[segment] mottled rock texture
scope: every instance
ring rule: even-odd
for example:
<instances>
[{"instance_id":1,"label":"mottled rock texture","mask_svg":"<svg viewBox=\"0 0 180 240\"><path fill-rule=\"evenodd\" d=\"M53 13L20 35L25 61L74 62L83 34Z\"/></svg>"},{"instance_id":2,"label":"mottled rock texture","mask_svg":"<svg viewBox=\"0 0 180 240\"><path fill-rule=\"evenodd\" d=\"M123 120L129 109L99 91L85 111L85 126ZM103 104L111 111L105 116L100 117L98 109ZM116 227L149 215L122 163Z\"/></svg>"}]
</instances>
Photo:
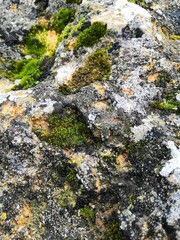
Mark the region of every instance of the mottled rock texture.
<instances>
[{"instance_id":1,"label":"mottled rock texture","mask_svg":"<svg viewBox=\"0 0 180 240\"><path fill-rule=\"evenodd\" d=\"M179 1L128 0L52 0L46 1L36 0L0 0L0 131L0 239L65 240L127 240L171 240L180 239L180 154L179 150L180 136L179 132L180 122L179 86L180 72L179 54L180 50L180 11ZM59 32L53 27L58 25L58 20L60 25Z\"/></svg>"}]
</instances>

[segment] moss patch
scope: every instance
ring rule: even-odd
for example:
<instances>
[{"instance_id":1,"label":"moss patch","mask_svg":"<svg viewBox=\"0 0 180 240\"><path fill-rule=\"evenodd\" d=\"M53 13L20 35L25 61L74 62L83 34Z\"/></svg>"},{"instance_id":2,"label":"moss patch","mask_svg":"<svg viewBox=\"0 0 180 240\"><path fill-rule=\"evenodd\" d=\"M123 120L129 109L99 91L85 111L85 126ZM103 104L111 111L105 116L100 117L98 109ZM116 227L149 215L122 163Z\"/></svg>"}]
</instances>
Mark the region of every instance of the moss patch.
<instances>
[{"instance_id":1,"label":"moss patch","mask_svg":"<svg viewBox=\"0 0 180 240\"><path fill-rule=\"evenodd\" d=\"M70 36L72 36L74 32L76 32L80 30L82 26L83 22L84 24L85 18L83 18L79 20L79 22L75 25L72 23L70 23L66 26L62 32L61 37L60 35L59 41L61 41L67 37Z\"/></svg>"},{"instance_id":2,"label":"moss patch","mask_svg":"<svg viewBox=\"0 0 180 240\"><path fill-rule=\"evenodd\" d=\"M44 132L40 129L36 128L34 129L39 138L46 141L50 144L63 148L69 148L78 146L86 144L90 141L90 135L91 137L90 131L87 127L86 124L82 118L81 115L72 110L68 112L63 116L55 115L51 115L48 119L49 126L49 130ZM72 174L68 177L71 178Z\"/></svg>"},{"instance_id":3,"label":"moss patch","mask_svg":"<svg viewBox=\"0 0 180 240\"><path fill-rule=\"evenodd\" d=\"M66 0L66 3L69 4L76 3L77 4L81 4L82 2L82 0Z\"/></svg>"},{"instance_id":4,"label":"moss patch","mask_svg":"<svg viewBox=\"0 0 180 240\"><path fill-rule=\"evenodd\" d=\"M29 34L28 35L25 39L24 42L24 54L27 55L33 55L33 57L42 58L40 57L47 56L52 56L54 53L56 49L59 37L59 34L53 29L50 30L49 27L50 21L49 21L45 19L39 19L39 20L38 24L32 27Z\"/></svg>"},{"instance_id":5,"label":"moss patch","mask_svg":"<svg viewBox=\"0 0 180 240\"><path fill-rule=\"evenodd\" d=\"M21 80L18 87L15 88L18 89L26 89L35 86L38 82L39 84L38 79L41 76L42 72L40 69L40 64L41 60L37 59L28 59L24 60L23 60L15 62L14 61L13 68L10 74L12 78L10 79L21 79Z\"/></svg>"},{"instance_id":6,"label":"moss patch","mask_svg":"<svg viewBox=\"0 0 180 240\"><path fill-rule=\"evenodd\" d=\"M83 207L85 208L81 208L80 211L81 216L83 216L86 220L93 221L95 220L95 212L89 207Z\"/></svg>"},{"instance_id":7,"label":"moss patch","mask_svg":"<svg viewBox=\"0 0 180 240\"><path fill-rule=\"evenodd\" d=\"M164 99L161 101L157 101L153 103L153 107L163 110L169 110L175 112L179 115L180 113L180 102L173 99Z\"/></svg>"},{"instance_id":8,"label":"moss patch","mask_svg":"<svg viewBox=\"0 0 180 240\"><path fill-rule=\"evenodd\" d=\"M55 189L54 196L55 199L60 207L64 208L65 207L71 207L69 206L73 207L75 206L77 197L75 193L72 191L70 186L69 185L65 185L63 189L59 188Z\"/></svg>"},{"instance_id":9,"label":"moss patch","mask_svg":"<svg viewBox=\"0 0 180 240\"><path fill-rule=\"evenodd\" d=\"M100 38L104 36L106 34L107 30L107 26L104 24L100 22L94 22L90 27L86 29L78 35L76 47L77 50L80 46L90 47L99 42Z\"/></svg>"},{"instance_id":10,"label":"moss patch","mask_svg":"<svg viewBox=\"0 0 180 240\"><path fill-rule=\"evenodd\" d=\"M24 54L27 55L33 55L37 57L40 57L45 54L46 50L46 48L45 44L41 41L39 40L37 36L39 32L44 31L36 27L32 27L32 28L29 34L25 39L24 45L25 44Z\"/></svg>"},{"instance_id":11,"label":"moss patch","mask_svg":"<svg viewBox=\"0 0 180 240\"><path fill-rule=\"evenodd\" d=\"M51 26L57 33L61 33L65 27L68 23L73 21L76 10L73 9L63 8L59 10L56 14L52 23L52 26Z\"/></svg>"},{"instance_id":12,"label":"moss patch","mask_svg":"<svg viewBox=\"0 0 180 240\"><path fill-rule=\"evenodd\" d=\"M111 221L107 223L106 228L105 234L103 240L122 240L124 239L123 236L122 232L120 231L118 222L114 221Z\"/></svg>"},{"instance_id":13,"label":"moss patch","mask_svg":"<svg viewBox=\"0 0 180 240\"><path fill-rule=\"evenodd\" d=\"M59 88L59 91L64 94L74 93L76 91L82 87L83 87L98 80L98 81L107 80L109 79L111 70L111 61L109 55L107 54L105 49L101 49L96 51L90 56L88 58L85 62L84 66L79 68L73 75L72 78L68 84L69 85L64 85Z\"/></svg>"},{"instance_id":14,"label":"moss patch","mask_svg":"<svg viewBox=\"0 0 180 240\"><path fill-rule=\"evenodd\" d=\"M143 1L145 0L128 0L128 1L136 4L146 9L148 8L148 5Z\"/></svg>"},{"instance_id":15,"label":"moss patch","mask_svg":"<svg viewBox=\"0 0 180 240\"><path fill-rule=\"evenodd\" d=\"M180 115L180 103L176 98L177 94L180 94L180 92L177 86L177 88L172 89L162 95L162 100L160 101L156 101L151 105L154 107L161 110L169 111L174 112L179 115Z\"/></svg>"}]
</instances>

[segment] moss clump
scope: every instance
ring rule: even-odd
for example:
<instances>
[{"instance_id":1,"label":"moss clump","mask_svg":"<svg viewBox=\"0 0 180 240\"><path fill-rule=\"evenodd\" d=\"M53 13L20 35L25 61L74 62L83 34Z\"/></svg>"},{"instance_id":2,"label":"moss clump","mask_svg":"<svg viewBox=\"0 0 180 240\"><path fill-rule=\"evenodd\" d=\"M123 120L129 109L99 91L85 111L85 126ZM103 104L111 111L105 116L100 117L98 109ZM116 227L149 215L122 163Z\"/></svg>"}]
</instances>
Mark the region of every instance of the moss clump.
<instances>
[{"instance_id":1,"label":"moss clump","mask_svg":"<svg viewBox=\"0 0 180 240\"><path fill-rule=\"evenodd\" d=\"M180 102L173 99L164 99L161 101L157 101L153 103L153 107L163 110L168 110L178 113L176 114L180 114Z\"/></svg>"},{"instance_id":2,"label":"moss clump","mask_svg":"<svg viewBox=\"0 0 180 240\"><path fill-rule=\"evenodd\" d=\"M81 46L89 47L94 45L95 44L99 42L100 38L104 36L106 34L107 30L107 26L104 24L100 22L94 22L90 27L86 29L78 35L77 41L76 48L77 49Z\"/></svg>"},{"instance_id":3,"label":"moss clump","mask_svg":"<svg viewBox=\"0 0 180 240\"><path fill-rule=\"evenodd\" d=\"M34 86L38 83L38 79L39 79L42 73L42 72L40 69L40 62L42 62L38 59L30 59L26 60L23 60L15 62L14 61L13 68L11 74L12 75L14 79L21 79L21 80L18 87L16 88L21 89L26 89Z\"/></svg>"},{"instance_id":4,"label":"moss clump","mask_svg":"<svg viewBox=\"0 0 180 240\"><path fill-rule=\"evenodd\" d=\"M143 1L145 0L128 0L128 1L136 4L146 9L148 8L148 5Z\"/></svg>"},{"instance_id":5,"label":"moss clump","mask_svg":"<svg viewBox=\"0 0 180 240\"><path fill-rule=\"evenodd\" d=\"M66 0L66 3L69 4L76 3L77 4L81 4L82 2L82 0Z\"/></svg>"},{"instance_id":6,"label":"moss clump","mask_svg":"<svg viewBox=\"0 0 180 240\"><path fill-rule=\"evenodd\" d=\"M24 53L27 55L33 55L37 57L40 57L45 54L46 50L46 48L45 44L40 41L37 37L38 32L35 32L38 30L33 28L34 30L31 31L29 35L25 38L25 49Z\"/></svg>"},{"instance_id":7,"label":"moss clump","mask_svg":"<svg viewBox=\"0 0 180 240\"><path fill-rule=\"evenodd\" d=\"M80 211L81 216L83 216L86 220L93 221L95 220L95 212L89 207L83 207L85 208L81 208Z\"/></svg>"},{"instance_id":8,"label":"moss clump","mask_svg":"<svg viewBox=\"0 0 180 240\"><path fill-rule=\"evenodd\" d=\"M161 101L157 101L153 102L152 106L158 109L168 111L174 112L179 115L180 113L180 103L176 98L177 94L180 94L179 88L177 87L175 88L174 88L170 90L162 95L162 99Z\"/></svg>"},{"instance_id":9,"label":"moss clump","mask_svg":"<svg viewBox=\"0 0 180 240\"><path fill-rule=\"evenodd\" d=\"M165 71L162 71L158 73L158 77L157 81L160 82L166 82L166 83L170 81L172 78L172 77L169 73Z\"/></svg>"},{"instance_id":10,"label":"moss clump","mask_svg":"<svg viewBox=\"0 0 180 240\"><path fill-rule=\"evenodd\" d=\"M47 141L50 144L57 146L57 147L66 148L74 147L86 144L88 141L90 137L90 131L87 127L81 116L77 113L73 111L71 111L66 113L66 115L62 116L57 115L53 115L48 118L49 127L49 131L45 131L43 132L39 129L35 129L36 134L40 137L40 139ZM70 171L69 180L70 181L72 176L74 176L75 175L71 172Z\"/></svg>"},{"instance_id":11,"label":"moss clump","mask_svg":"<svg viewBox=\"0 0 180 240\"><path fill-rule=\"evenodd\" d=\"M52 23L52 29L54 29L57 33L61 33L65 27L69 22L73 21L76 10L73 9L63 8L59 10L55 16L55 17Z\"/></svg>"},{"instance_id":12,"label":"moss clump","mask_svg":"<svg viewBox=\"0 0 180 240\"><path fill-rule=\"evenodd\" d=\"M122 232L120 231L118 222L114 221L111 221L106 225L106 229L103 240L122 240L124 239L123 236Z\"/></svg>"},{"instance_id":13,"label":"moss clump","mask_svg":"<svg viewBox=\"0 0 180 240\"><path fill-rule=\"evenodd\" d=\"M72 24L74 23L69 23L64 29L59 39L59 42L66 38L66 37L74 35L73 34L73 33L79 31L81 29L83 22L84 24L85 18L81 18L83 19L80 19L78 23L75 25Z\"/></svg>"},{"instance_id":14,"label":"moss clump","mask_svg":"<svg viewBox=\"0 0 180 240\"><path fill-rule=\"evenodd\" d=\"M96 51L91 55L89 56L84 65L84 66L79 68L73 75L71 80L68 84L68 85L61 86L59 89L60 92L64 94L74 93L76 91L80 88L90 84L91 83L98 80L100 81L109 79L111 70L111 61L109 55L107 54L105 49L101 49Z\"/></svg>"},{"instance_id":15,"label":"moss clump","mask_svg":"<svg viewBox=\"0 0 180 240\"><path fill-rule=\"evenodd\" d=\"M67 182L71 185L71 184L76 185L77 185L79 181L78 180L76 175L77 173L74 167L71 166L73 165L71 165L67 166L67 170L66 168L67 173L66 178Z\"/></svg>"},{"instance_id":16,"label":"moss clump","mask_svg":"<svg viewBox=\"0 0 180 240\"><path fill-rule=\"evenodd\" d=\"M67 184L62 189L60 188L55 189L54 192L54 196L53 196L59 206L59 207L63 208L68 207L74 207L76 203L77 198L76 194L72 191L71 187Z\"/></svg>"},{"instance_id":17,"label":"moss clump","mask_svg":"<svg viewBox=\"0 0 180 240\"><path fill-rule=\"evenodd\" d=\"M33 55L33 57L40 58L46 56L52 56L54 53L56 49L58 41L59 35L60 34L56 33L52 28L50 31L49 27L50 21L43 19L44 20L39 21L39 23L31 28L30 32L24 41L24 54L27 55Z\"/></svg>"}]
</instances>

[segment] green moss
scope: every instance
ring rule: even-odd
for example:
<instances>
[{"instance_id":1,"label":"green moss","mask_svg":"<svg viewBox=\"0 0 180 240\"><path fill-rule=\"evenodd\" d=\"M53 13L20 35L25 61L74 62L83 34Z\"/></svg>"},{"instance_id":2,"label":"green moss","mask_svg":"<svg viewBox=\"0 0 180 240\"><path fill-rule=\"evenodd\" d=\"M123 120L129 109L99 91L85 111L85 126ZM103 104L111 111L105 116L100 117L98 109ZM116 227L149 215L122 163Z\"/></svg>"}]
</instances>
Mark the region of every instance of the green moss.
<instances>
[{"instance_id":1,"label":"green moss","mask_svg":"<svg viewBox=\"0 0 180 240\"><path fill-rule=\"evenodd\" d=\"M77 173L74 167L73 168L71 164L69 167L68 165L66 170L67 172L66 178L67 182L71 185L72 184L77 185L79 181L78 180L76 175Z\"/></svg>"},{"instance_id":2,"label":"green moss","mask_svg":"<svg viewBox=\"0 0 180 240\"><path fill-rule=\"evenodd\" d=\"M42 29L34 28L33 27L29 35L25 38L25 42L24 43L25 45L25 49L24 54L29 55L33 55L37 57L40 57L45 54L46 50L46 47L44 43L40 41L37 37L38 31L42 31Z\"/></svg>"},{"instance_id":3,"label":"green moss","mask_svg":"<svg viewBox=\"0 0 180 240\"><path fill-rule=\"evenodd\" d=\"M172 78L172 77L169 73L165 71L162 71L158 73L158 77L157 82L166 83L168 83Z\"/></svg>"},{"instance_id":4,"label":"green moss","mask_svg":"<svg viewBox=\"0 0 180 240\"><path fill-rule=\"evenodd\" d=\"M148 8L148 5L143 1L145 0L128 0L128 1L136 4L146 9Z\"/></svg>"},{"instance_id":5,"label":"green moss","mask_svg":"<svg viewBox=\"0 0 180 240\"><path fill-rule=\"evenodd\" d=\"M123 237L123 235L120 229L119 230L119 226L118 222L114 221L110 221L106 226L106 229L103 240L121 240L125 239Z\"/></svg>"},{"instance_id":6,"label":"green moss","mask_svg":"<svg viewBox=\"0 0 180 240\"><path fill-rule=\"evenodd\" d=\"M23 60L15 62L14 61L12 72L11 70L11 74L14 80L17 79L21 79L18 89L26 89L35 86L38 82L38 78L41 76L42 72L40 69L40 62L42 62L38 59L25 59L27 60Z\"/></svg>"},{"instance_id":7,"label":"green moss","mask_svg":"<svg viewBox=\"0 0 180 240\"><path fill-rule=\"evenodd\" d=\"M54 194L54 196L53 196L57 203L61 208L70 207L74 207L76 203L77 197L75 193L74 193L69 185L65 185L64 188L59 188L55 189Z\"/></svg>"},{"instance_id":8,"label":"green moss","mask_svg":"<svg viewBox=\"0 0 180 240\"><path fill-rule=\"evenodd\" d=\"M85 18L81 18L83 19L80 19L78 23L75 25L72 24L74 23L69 23L64 29L59 39L59 42L66 38L66 37L71 36L72 36L74 32L79 31L81 29L83 22L84 24Z\"/></svg>"},{"instance_id":9,"label":"green moss","mask_svg":"<svg viewBox=\"0 0 180 240\"><path fill-rule=\"evenodd\" d=\"M180 35L170 35L170 38L173 40L180 40Z\"/></svg>"},{"instance_id":10,"label":"green moss","mask_svg":"<svg viewBox=\"0 0 180 240\"><path fill-rule=\"evenodd\" d=\"M174 111L178 113L180 112L180 102L173 99L167 100L168 99L164 99L161 101L157 101L153 103L153 106L156 108L163 110L169 110Z\"/></svg>"},{"instance_id":11,"label":"green moss","mask_svg":"<svg viewBox=\"0 0 180 240\"><path fill-rule=\"evenodd\" d=\"M95 212L89 207L83 207L85 208L81 208L80 211L81 216L83 216L86 220L93 221L95 220Z\"/></svg>"},{"instance_id":12,"label":"green moss","mask_svg":"<svg viewBox=\"0 0 180 240\"><path fill-rule=\"evenodd\" d=\"M68 85L61 86L59 89L60 92L64 94L74 93L76 91L80 88L90 84L91 83L98 80L100 81L109 79L111 70L111 61L109 55L107 54L105 49L101 49L96 51L91 55L88 58L85 62L84 66L79 68L73 75L71 80L68 84Z\"/></svg>"},{"instance_id":13,"label":"green moss","mask_svg":"<svg viewBox=\"0 0 180 240\"><path fill-rule=\"evenodd\" d=\"M77 4L81 4L82 2L82 0L66 0L66 3L69 4L76 3Z\"/></svg>"},{"instance_id":14,"label":"green moss","mask_svg":"<svg viewBox=\"0 0 180 240\"><path fill-rule=\"evenodd\" d=\"M176 95L179 94L180 94L180 90L179 92L178 88L179 87L169 90L169 92L165 93L162 95L162 99L161 101L157 101L153 102L152 106L158 109L174 112L179 115L180 113L180 102L176 99Z\"/></svg>"},{"instance_id":15,"label":"green moss","mask_svg":"<svg viewBox=\"0 0 180 240\"><path fill-rule=\"evenodd\" d=\"M73 21L76 10L73 9L63 8L59 10L56 14L54 19L52 23L52 27L57 33L61 33L66 26L69 22Z\"/></svg>"},{"instance_id":16,"label":"green moss","mask_svg":"<svg viewBox=\"0 0 180 240\"><path fill-rule=\"evenodd\" d=\"M99 42L100 38L104 36L106 34L107 30L107 26L104 24L100 22L94 22L90 27L86 29L78 35L77 41L76 48L77 49L81 46L89 47L94 45L95 44Z\"/></svg>"},{"instance_id":17,"label":"green moss","mask_svg":"<svg viewBox=\"0 0 180 240\"><path fill-rule=\"evenodd\" d=\"M48 119L50 131L46 132L38 131L40 130L35 129L36 134L40 137L40 139L47 141L50 144L63 148L69 148L78 146L86 144L88 140L90 137L90 132L81 116L78 114L72 111L70 111L64 116L55 115L51 115ZM69 181L71 177L71 175L70 174L69 177Z\"/></svg>"}]
</instances>

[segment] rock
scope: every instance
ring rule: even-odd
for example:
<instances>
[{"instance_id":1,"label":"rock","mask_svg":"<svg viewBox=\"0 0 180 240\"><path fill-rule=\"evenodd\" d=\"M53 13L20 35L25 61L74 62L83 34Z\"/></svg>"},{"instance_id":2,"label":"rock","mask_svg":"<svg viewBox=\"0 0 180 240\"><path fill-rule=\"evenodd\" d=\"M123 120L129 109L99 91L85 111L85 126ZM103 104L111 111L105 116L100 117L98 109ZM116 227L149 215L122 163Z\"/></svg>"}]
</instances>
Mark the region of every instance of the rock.
<instances>
[{"instance_id":1,"label":"rock","mask_svg":"<svg viewBox=\"0 0 180 240\"><path fill-rule=\"evenodd\" d=\"M11 0L0 0L1 15L0 56L0 180L0 230L2 239L89 239L137 239L179 239L180 235L179 221L180 217L179 206L180 185L179 170L179 96L179 68L178 39L173 39L172 34L179 35L178 0L144 1L146 9L134 3L123 0L84 1L63 0L50 1L30 0L23 1ZM24 51L25 46L24 39L29 33L31 27L37 23L43 29L36 38L36 43L43 43L47 49L40 56L41 48L35 53ZM76 13L59 36L52 27L53 18L60 8L76 9ZM30 75L26 75L32 65L23 72L23 76L17 74L18 69L12 70L19 63L24 64L35 59L39 64L35 73L30 70ZM105 31L98 40L98 27L94 33L92 29L93 23L98 21ZM50 55L49 45L44 43L46 31L51 36L50 43L57 45ZM87 35L89 30L89 42L93 42L92 46L77 44ZM28 82L24 90L21 85L24 78ZM163 25L170 29L164 32ZM12 72L17 79L12 81ZM95 37L95 41L91 41L90 37ZM31 86L32 76L35 82ZM39 78L37 72L41 73Z\"/></svg>"}]
</instances>

